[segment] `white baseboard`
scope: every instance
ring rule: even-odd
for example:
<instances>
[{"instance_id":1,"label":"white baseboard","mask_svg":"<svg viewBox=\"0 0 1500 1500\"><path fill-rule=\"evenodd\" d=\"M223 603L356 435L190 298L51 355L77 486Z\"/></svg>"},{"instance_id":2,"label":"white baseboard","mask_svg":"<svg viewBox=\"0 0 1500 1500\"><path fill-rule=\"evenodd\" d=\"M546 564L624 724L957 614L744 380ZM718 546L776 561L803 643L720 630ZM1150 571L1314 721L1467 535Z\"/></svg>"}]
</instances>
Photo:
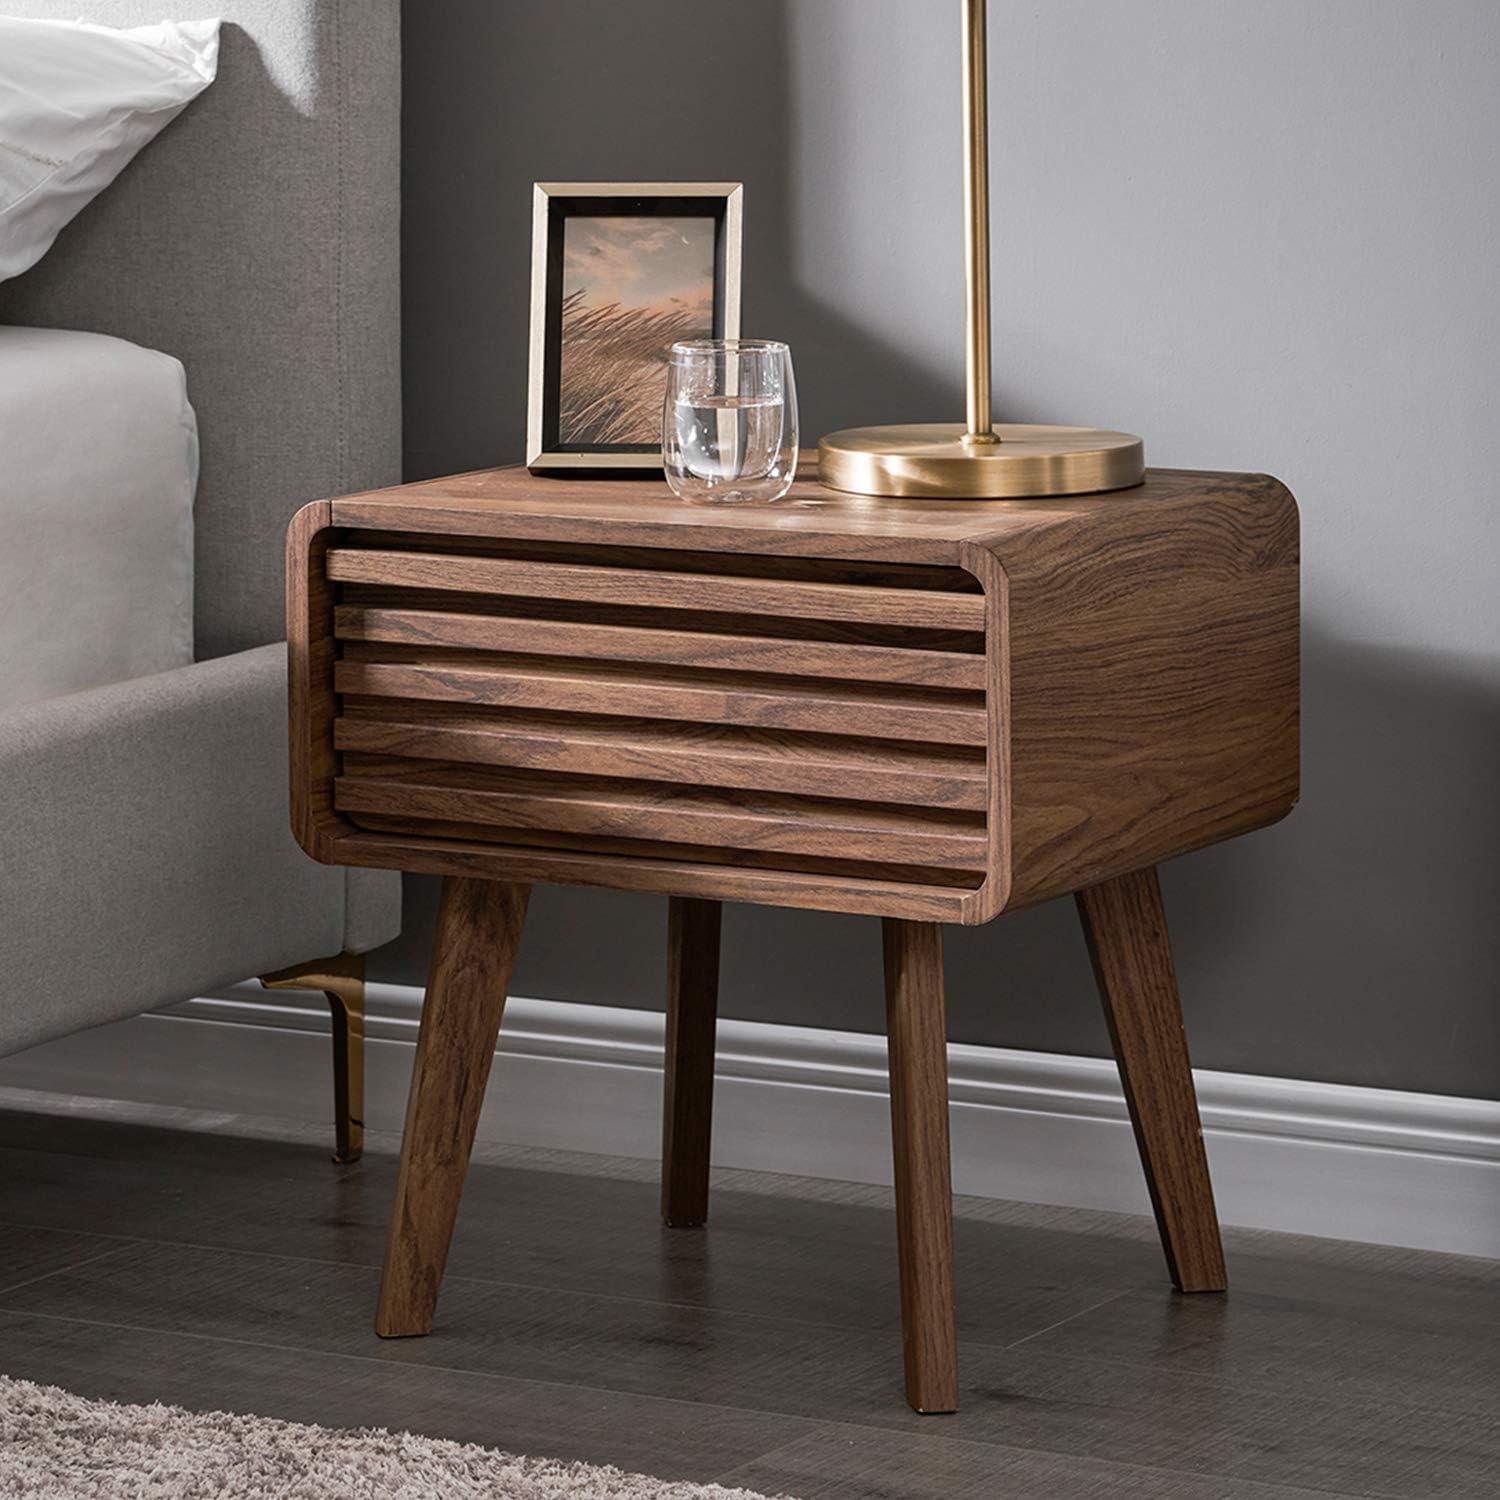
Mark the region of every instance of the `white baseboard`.
<instances>
[{"instance_id":1,"label":"white baseboard","mask_svg":"<svg viewBox=\"0 0 1500 1500\"><path fill-rule=\"evenodd\" d=\"M1198 1070L1197 1085L1219 1208L1225 1223L1500 1258L1500 1103ZM325 1123L329 1109L327 1015L319 996L264 992L249 984L174 1009L84 1033L0 1061L0 1085L14 1102L17 1089L127 1101L143 1119L182 1109ZM954 1044L950 1048L954 1182L958 1193L1144 1214L1149 1207L1114 1066L1105 1060ZM878 1036L760 1023L720 1022L713 1149L716 1164L863 1182L890 1181L884 1040ZM663 1017L652 1012L515 998L508 1003L501 1049L479 1134L489 1141L649 1158L658 1151ZM416 987L369 986L367 1122L372 1129L399 1131L421 1000Z\"/></svg>"}]
</instances>

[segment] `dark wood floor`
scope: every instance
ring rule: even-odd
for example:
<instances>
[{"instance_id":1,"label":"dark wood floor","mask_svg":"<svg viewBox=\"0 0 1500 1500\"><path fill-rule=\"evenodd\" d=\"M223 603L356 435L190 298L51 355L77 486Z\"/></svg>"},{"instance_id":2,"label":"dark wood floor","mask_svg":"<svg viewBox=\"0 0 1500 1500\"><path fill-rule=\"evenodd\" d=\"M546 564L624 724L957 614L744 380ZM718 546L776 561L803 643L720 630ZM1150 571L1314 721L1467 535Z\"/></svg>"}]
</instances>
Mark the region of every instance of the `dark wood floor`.
<instances>
[{"instance_id":1,"label":"dark wood floor","mask_svg":"<svg viewBox=\"0 0 1500 1500\"><path fill-rule=\"evenodd\" d=\"M428 1339L380 1342L370 1330L395 1164L386 1139L357 1168L334 1168L321 1144L10 1111L0 1114L0 1371L111 1399L221 1408L341 1426L378 1425L800 1497L1040 1500L1307 1496L1494 1497L1500 1494L1500 1280L1494 1263L1247 1232L1229 1234L1231 1294L1186 1299L1171 1292L1148 1221L960 1199L957 1222L963 1410L954 1417L916 1418L901 1399L894 1221L884 1191L738 1173L718 1174L708 1231L665 1231L657 1226L655 1174L648 1164L523 1152L488 1152L472 1171L436 1329Z\"/></svg>"}]
</instances>

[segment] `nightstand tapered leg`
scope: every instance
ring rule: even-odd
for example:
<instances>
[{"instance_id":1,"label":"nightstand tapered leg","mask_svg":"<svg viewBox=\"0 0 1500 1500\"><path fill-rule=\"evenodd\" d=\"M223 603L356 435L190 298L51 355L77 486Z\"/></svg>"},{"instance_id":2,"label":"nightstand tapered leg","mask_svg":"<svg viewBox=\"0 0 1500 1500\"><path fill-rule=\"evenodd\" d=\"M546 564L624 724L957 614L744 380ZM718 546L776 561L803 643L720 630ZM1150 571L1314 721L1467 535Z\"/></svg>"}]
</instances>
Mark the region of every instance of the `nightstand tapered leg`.
<instances>
[{"instance_id":1,"label":"nightstand tapered leg","mask_svg":"<svg viewBox=\"0 0 1500 1500\"><path fill-rule=\"evenodd\" d=\"M721 919L721 904L716 901L672 897L668 905L668 981L664 1088L661 1210L663 1222L670 1227L702 1226L707 1219Z\"/></svg>"},{"instance_id":2,"label":"nightstand tapered leg","mask_svg":"<svg viewBox=\"0 0 1500 1500\"><path fill-rule=\"evenodd\" d=\"M431 1327L529 897L529 885L450 876L444 880L431 970L423 1009L407 1111L398 1180L375 1327L382 1337L422 1335Z\"/></svg>"},{"instance_id":3,"label":"nightstand tapered leg","mask_svg":"<svg viewBox=\"0 0 1500 1500\"><path fill-rule=\"evenodd\" d=\"M952 1208L942 947L942 931L939 924L883 919L883 935L894 1163L906 1395L918 1413L954 1412L958 1404L957 1344L954 1302Z\"/></svg>"},{"instance_id":4,"label":"nightstand tapered leg","mask_svg":"<svg viewBox=\"0 0 1500 1500\"><path fill-rule=\"evenodd\" d=\"M1077 900L1170 1273L1181 1292L1223 1291L1228 1283L1160 887L1154 866L1078 892Z\"/></svg>"}]
</instances>

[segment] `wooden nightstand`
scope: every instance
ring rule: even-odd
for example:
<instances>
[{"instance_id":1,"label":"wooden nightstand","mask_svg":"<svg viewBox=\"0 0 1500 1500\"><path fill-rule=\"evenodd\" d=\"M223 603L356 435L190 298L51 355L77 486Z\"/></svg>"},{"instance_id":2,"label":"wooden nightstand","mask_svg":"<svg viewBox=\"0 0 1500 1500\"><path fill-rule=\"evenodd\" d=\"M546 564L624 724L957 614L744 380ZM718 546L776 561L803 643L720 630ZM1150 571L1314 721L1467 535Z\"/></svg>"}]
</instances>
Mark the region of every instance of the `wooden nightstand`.
<instances>
[{"instance_id":1,"label":"wooden nightstand","mask_svg":"<svg viewBox=\"0 0 1500 1500\"><path fill-rule=\"evenodd\" d=\"M1170 1269L1182 1291L1223 1290L1225 1274L1155 862L1265 825L1291 810L1298 788L1298 521L1292 496L1268 476L1155 471L1139 489L1098 497L1019 502L867 501L800 480L783 503L743 510L683 505L657 480L542 479L508 468L317 502L294 518L288 544L293 829L305 850L323 862L441 873L446 882L412 1088L377 1330L390 1337L429 1331L531 881L656 891L671 897L663 1189L666 1222L694 1226L706 1218L720 901L738 900L883 917L907 1394L919 1411L957 1405L941 923L981 924L1007 910L1076 891Z\"/></svg>"}]
</instances>

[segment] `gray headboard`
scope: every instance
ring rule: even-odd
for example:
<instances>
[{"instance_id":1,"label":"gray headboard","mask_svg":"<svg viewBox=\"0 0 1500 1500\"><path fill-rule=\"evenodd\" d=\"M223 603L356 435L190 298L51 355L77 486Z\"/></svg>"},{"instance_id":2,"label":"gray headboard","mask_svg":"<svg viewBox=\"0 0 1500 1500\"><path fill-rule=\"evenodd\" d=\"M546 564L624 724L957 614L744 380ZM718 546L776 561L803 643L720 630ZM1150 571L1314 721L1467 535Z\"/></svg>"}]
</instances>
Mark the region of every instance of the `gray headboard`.
<instances>
[{"instance_id":1,"label":"gray headboard","mask_svg":"<svg viewBox=\"0 0 1500 1500\"><path fill-rule=\"evenodd\" d=\"M283 636L282 547L287 519L306 500L400 480L399 212L400 0L0 0L0 11L13 15L91 20L116 27L216 15L225 18L218 78L63 234L38 267L0 288L0 323L73 327L115 334L180 358L200 424L202 466L196 513L196 643L203 659Z\"/></svg>"}]
</instances>

